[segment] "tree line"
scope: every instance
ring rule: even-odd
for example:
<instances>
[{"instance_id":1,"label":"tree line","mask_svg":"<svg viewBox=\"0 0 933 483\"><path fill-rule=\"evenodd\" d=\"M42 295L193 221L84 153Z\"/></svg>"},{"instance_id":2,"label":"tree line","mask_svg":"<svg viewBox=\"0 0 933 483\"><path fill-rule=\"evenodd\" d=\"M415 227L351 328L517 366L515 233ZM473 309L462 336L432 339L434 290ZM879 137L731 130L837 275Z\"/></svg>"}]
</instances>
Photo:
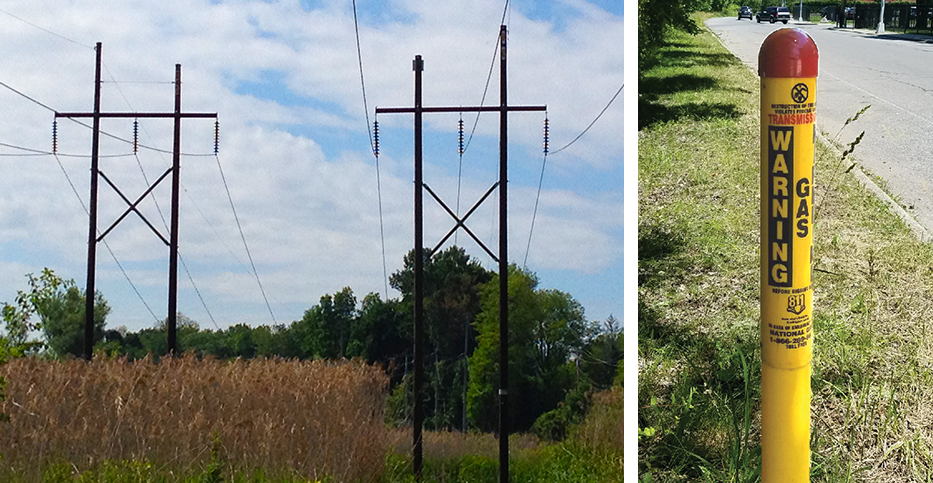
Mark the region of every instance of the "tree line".
<instances>
[{"instance_id":1,"label":"tree line","mask_svg":"<svg viewBox=\"0 0 933 483\"><path fill-rule=\"evenodd\" d=\"M531 430L549 439L562 439L569 425L580 420L587 410L591 393L622 382L622 330L614 316L600 322L586 320L582 306L569 293L539 288L535 274L512 265L508 275L509 305L510 387L513 427L519 431ZM401 293L399 298L385 299L372 292L359 300L350 287L325 295L299 319L288 324L251 326L240 323L221 330L204 329L183 314L177 314L177 338L180 351L221 358L279 357L293 359L326 359L359 358L384 367L391 379L386 418L390 424L409 424L413 405L412 360L414 257L409 251L402 269L391 275L389 284ZM426 250L424 263L425 359L425 386L422 394L426 429L495 431L497 423L499 320L498 273L486 269L458 246L433 254ZM47 268L38 276L27 274L28 289L19 291L14 301L3 305L5 336L1 341L11 355L54 358L81 357L83 349L85 294L72 280L63 280ZM126 358L131 361L168 352L165 321L133 333L122 327L108 330L105 319L111 310L100 292L95 294L95 355Z\"/></svg>"}]
</instances>

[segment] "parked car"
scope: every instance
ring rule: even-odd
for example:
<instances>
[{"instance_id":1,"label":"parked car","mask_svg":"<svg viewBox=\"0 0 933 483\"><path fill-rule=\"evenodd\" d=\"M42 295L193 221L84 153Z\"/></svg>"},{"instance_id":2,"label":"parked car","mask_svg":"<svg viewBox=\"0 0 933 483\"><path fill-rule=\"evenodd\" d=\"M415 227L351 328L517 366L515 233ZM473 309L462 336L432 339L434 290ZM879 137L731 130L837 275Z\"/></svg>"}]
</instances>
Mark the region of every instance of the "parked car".
<instances>
[{"instance_id":1,"label":"parked car","mask_svg":"<svg viewBox=\"0 0 933 483\"><path fill-rule=\"evenodd\" d=\"M754 15L752 8L748 6L741 6L738 12L738 20L741 20L743 18L748 18L750 21Z\"/></svg>"},{"instance_id":2,"label":"parked car","mask_svg":"<svg viewBox=\"0 0 933 483\"><path fill-rule=\"evenodd\" d=\"M756 15L757 22L761 22L764 20L774 23L777 21L781 21L782 23L787 24L791 17L790 10L786 7L770 6L765 8Z\"/></svg>"}]
</instances>

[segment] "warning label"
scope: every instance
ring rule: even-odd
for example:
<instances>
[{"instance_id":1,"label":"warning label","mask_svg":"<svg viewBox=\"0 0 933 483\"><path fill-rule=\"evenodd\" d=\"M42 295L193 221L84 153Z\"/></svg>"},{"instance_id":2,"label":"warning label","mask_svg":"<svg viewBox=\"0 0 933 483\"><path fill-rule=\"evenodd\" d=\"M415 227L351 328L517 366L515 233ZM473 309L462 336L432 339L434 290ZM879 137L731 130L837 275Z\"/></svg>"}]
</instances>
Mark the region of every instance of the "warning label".
<instances>
[{"instance_id":1,"label":"warning label","mask_svg":"<svg viewBox=\"0 0 933 483\"><path fill-rule=\"evenodd\" d=\"M816 91L814 79L778 78L762 78L761 117L761 175L760 179L761 207L761 270L762 284L760 333L762 345L762 359L773 367L788 369L801 367L811 360L813 339L812 316L813 293L811 284L813 212L813 151Z\"/></svg>"}]
</instances>

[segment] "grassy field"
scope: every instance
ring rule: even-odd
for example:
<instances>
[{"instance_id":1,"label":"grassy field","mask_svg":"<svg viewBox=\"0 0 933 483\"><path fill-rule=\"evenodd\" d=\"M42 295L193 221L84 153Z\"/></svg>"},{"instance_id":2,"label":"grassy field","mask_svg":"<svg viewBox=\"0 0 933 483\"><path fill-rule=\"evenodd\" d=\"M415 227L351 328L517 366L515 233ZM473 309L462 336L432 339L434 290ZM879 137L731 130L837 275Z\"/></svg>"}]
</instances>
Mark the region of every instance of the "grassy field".
<instances>
[{"instance_id":1,"label":"grassy field","mask_svg":"<svg viewBox=\"0 0 933 483\"><path fill-rule=\"evenodd\" d=\"M179 359L162 358L161 363L100 358L88 363L78 360L64 362L22 358L0 365L0 375L8 379L0 409L10 420L0 423L0 482L93 483L247 482L252 483L411 483L411 428L391 429L384 424L387 378L379 367L353 362L259 360L218 361L187 356ZM622 482L622 387L618 387L595 395L591 412L563 443L544 443L529 435L512 435L512 481L519 483L550 482ZM492 434L426 433L424 437L425 461L424 482L477 483L498 481L498 442Z\"/></svg>"},{"instance_id":2,"label":"grassy field","mask_svg":"<svg viewBox=\"0 0 933 483\"><path fill-rule=\"evenodd\" d=\"M760 477L760 355L758 333L759 237L758 172L759 160L758 79L705 30L699 36L675 35L650 68L642 71L639 89L639 216L638 325L639 472L641 481L758 481ZM905 225L859 185L848 171L852 163L818 144L814 185L814 339L811 458L811 481L930 481L933 477L933 352L926 338L933 307L933 249L914 240ZM873 132L856 121L837 138L840 143L850 143L860 131Z\"/></svg>"}]
</instances>

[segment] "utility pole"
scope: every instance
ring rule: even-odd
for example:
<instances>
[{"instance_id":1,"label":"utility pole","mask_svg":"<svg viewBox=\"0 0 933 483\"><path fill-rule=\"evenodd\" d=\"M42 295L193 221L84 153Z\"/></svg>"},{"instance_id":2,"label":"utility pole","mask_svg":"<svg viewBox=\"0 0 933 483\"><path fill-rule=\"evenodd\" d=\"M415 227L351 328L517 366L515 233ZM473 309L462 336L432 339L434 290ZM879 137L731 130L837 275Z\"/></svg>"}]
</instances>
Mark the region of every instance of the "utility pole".
<instances>
[{"instance_id":1,"label":"utility pole","mask_svg":"<svg viewBox=\"0 0 933 483\"><path fill-rule=\"evenodd\" d=\"M91 361L93 352L94 310L96 267L96 245L131 212L135 212L169 249L169 284L167 326L167 354L177 355L177 277L180 156L181 118L217 118L217 113L181 113L181 64L175 65L175 112L161 113L119 112L105 113L100 112L101 66L101 42L96 45L96 58L94 104L94 112L55 112L55 118L93 118L88 243L86 298L84 342L84 358ZM146 191L132 203L99 168L99 148L100 122L101 118L174 118L173 164ZM145 217L137 208L138 204L156 188L169 174L172 174L172 196L170 240L166 239ZM98 182L101 177L129 205L125 212L98 237L97 215Z\"/></svg>"},{"instance_id":2,"label":"utility pole","mask_svg":"<svg viewBox=\"0 0 933 483\"><path fill-rule=\"evenodd\" d=\"M435 253L451 235L461 228L492 258L498 262L499 272L499 312L500 336L499 359L500 374L499 381L499 483L509 483L509 442L510 426L508 398L508 319L507 182L508 177L507 162L507 127L508 113L515 111L546 111L546 106L509 106L507 102L506 59L507 29L503 24L500 28L500 106L450 107L423 107L422 102L422 74L424 63L420 55L416 55L413 64L415 75L415 98L414 107L398 108L376 108L376 114L414 113L415 228L414 299L414 366L413 469L417 481L421 481L423 448L422 437L423 409L420 398L423 381L423 355L421 351L424 327L423 296L424 284L423 261L423 189L427 191L457 223L437 244L431 253ZM441 199L422 179L423 156L422 149L422 117L424 113L446 113L480 112L500 112L500 131L499 142L500 152L499 179L462 218L447 206ZM498 256L491 251L464 223L498 186L500 192L499 201L499 245Z\"/></svg>"},{"instance_id":3,"label":"utility pole","mask_svg":"<svg viewBox=\"0 0 933 483\"><path fill-rule=\"evenodd\" d=\"M880 19L877 28L877 34L881 34L885 33L884 17L885 9L885 0L881 0Z\"/></svg>"}]
</instances>

